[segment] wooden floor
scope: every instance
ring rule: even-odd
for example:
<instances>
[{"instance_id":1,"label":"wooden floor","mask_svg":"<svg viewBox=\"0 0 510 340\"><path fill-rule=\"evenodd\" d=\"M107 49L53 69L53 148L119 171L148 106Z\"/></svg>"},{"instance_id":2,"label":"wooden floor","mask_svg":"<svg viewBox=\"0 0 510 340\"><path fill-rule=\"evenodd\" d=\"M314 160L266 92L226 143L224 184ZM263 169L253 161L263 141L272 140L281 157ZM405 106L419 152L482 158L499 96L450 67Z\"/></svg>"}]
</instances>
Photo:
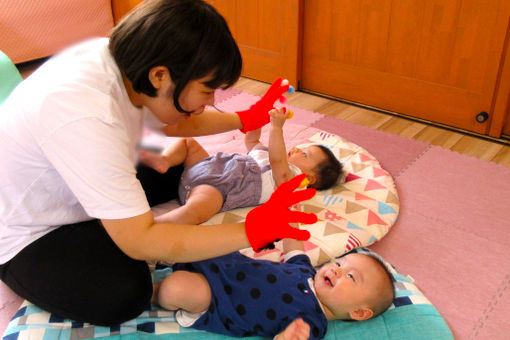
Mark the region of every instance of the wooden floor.
<instances>
[{"instance_id":1,"label":"wooden floor","mask_svg":"<svg viewBox=\"0 0 510 340\"><path fill-rule=\"evenodd\" d=\"M416 121L346 104L341 102L298 91L289 97L288 104L335 117L354 123L414 139L430 143L454 151L510 167L510 146L503 143L494 142L477 137ZM269 88L269 84L242 77L234 87L251 94L261 96Z\"/></svg>"}]
</instances>

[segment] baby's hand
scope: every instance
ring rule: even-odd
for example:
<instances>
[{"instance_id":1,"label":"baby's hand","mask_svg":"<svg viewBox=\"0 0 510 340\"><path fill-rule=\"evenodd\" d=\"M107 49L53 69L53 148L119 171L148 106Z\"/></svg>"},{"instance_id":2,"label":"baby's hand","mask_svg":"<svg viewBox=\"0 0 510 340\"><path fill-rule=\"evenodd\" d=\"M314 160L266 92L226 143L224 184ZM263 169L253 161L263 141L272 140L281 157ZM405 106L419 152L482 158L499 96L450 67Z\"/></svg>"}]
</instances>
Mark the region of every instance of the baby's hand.
<instances>
[{"instance_id":1,"label":"baby's hand","mask_svg":"<svg viewBox=\"0 0 510 340\"><path fill-rule=\"evenodd\" d=\"M269 114L271 118L271 124L274 126L279 127L283 127L284 124L290 113L284 106L283 108L279 109L273 109L269 111Z\"/></svg>"},{"instance_id":2,"label":"baby's hand","mask_svg":"<svg viewBox=\"0 0 510 340\"><path fill-rule=\"evenodd\" d=\"M310 334L310 326L306 322L301 319L297 319L290 323L287 327L283 332L277 335L274 339L279 340L304 340L309 338Z\"/></svg>"}]
</instances>

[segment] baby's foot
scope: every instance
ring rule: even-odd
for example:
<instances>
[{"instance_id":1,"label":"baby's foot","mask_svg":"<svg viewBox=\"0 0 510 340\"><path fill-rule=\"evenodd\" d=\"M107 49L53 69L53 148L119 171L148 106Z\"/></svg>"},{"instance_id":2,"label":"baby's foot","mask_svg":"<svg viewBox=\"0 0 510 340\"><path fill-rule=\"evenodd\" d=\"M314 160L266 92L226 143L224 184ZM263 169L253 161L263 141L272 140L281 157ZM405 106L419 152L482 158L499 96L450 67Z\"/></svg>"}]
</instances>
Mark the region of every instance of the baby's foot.
<instances>
[{"instance_id":1,"label":"baby's foot","mask_svg":"<svg viewBox=\"0 0 510 340\"><path fill-rule=\"evenodd\" d=\"M139 153L139 158L142 163L152 168L158 172L161 173L166 173L168 170L170 166L169 162L160 154L145 150L140 150Z\"/></svg>"}]
</instances>

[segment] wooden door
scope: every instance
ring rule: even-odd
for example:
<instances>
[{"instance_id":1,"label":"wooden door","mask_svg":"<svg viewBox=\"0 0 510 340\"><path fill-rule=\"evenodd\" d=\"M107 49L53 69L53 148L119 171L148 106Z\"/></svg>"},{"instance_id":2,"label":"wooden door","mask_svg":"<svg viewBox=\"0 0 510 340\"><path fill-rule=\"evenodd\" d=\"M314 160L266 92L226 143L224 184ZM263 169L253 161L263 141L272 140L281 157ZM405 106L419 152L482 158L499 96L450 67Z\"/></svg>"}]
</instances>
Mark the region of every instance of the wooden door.
<instances>
[{"instance_id":1,"label":"wooden door","mask_svg":"<svg viewBox=\"0 0 510 340\"><path fill-rule=\"evenodd\" d=\"M112 0L112 9L115 23L118 23L122 17L130 11L140 3L143 1L141 0Z\"/></svg>"},{"instance_id":2,"label":"wooden door","mask_svg":"<svg viewBox=\"0 0 510 340\"><path fill-rule=\"evenodd\" d=\"M300 37L301 12L303 0L205 0L214 6L225 18L240 48L243 58L243 76L271 83L277 77L287 78L293 86L297 85L299 65L301 58L299 49Z\"/></svg>"},{"instance_id":3,"label":"wooden door","mask_svg":"<svg viewBox=\"0 0 510 340\"><path fill-rule=\"evenodd\" d=\"M506 120L505 127L504 125L503 133L505 136L505 137L510 139L510 113L509 111L505 118Z\"/></svg>"},{"instance_id":4,"label":"wooden door","mask_svg":"<svg viewBox=\"0 0 510 340\"><path fill-rule=\"evenodd\" d=\"M305 1L304 7L302 88L379 108L445 124L484 134L488 133L493 111L493 100L498 82L499 68L505 44L505 37L509 26L510 0L335 0ZM476 115L481 112L489 112L489 119L483 123L477 122Z\"/></svg>"},{"instance_id":5,"label":"wooden door","mask_svg":"<svg viewBox=\"0 0 510 340\"><path fill-rule=\"evenodd\" d=\"M510 139L510 29L507 34L507 40L506 49L502 61L500 71L500 80L494 104L494 109L495 113L502 113L494 118L491 123L490 131L490 135L494 137L500 137L499 133L501 130L501 126L503 126L502 133L506 139Z\"/></svg>"}]
</instances>

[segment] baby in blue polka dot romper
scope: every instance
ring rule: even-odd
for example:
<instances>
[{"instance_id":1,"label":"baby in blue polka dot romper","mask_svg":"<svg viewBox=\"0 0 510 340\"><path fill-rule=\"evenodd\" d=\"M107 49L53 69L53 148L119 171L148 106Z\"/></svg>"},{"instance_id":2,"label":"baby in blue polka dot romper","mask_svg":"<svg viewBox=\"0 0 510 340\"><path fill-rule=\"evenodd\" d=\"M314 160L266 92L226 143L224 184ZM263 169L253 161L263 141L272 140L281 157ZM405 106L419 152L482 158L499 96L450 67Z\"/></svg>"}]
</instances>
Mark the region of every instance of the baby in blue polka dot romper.
<instances>
[{"instance_id":1,"label":"baby in blue polka dot romper","mask_svg":"<svg viewBox=\"0 0 510 340\"><path fill-rule=\"evenodd\" d=\"M348 254L329 263L316 270L305 253L301 241L287 239L283 241L284 253L284 262L280 263L251 259L237 252L217 258L191 263L174 264L172 273L163 280L159 287L158 302L163 308L176 311L176 319L181 326L194 328L237 337L252 336L275 336L278 340L301 339L321 339L326 335L328 320L365 320L381 314L391 305L394 297L393 279L382 262L376 258L369 255L356 253Z\"/></svg>"}]
</instances>

